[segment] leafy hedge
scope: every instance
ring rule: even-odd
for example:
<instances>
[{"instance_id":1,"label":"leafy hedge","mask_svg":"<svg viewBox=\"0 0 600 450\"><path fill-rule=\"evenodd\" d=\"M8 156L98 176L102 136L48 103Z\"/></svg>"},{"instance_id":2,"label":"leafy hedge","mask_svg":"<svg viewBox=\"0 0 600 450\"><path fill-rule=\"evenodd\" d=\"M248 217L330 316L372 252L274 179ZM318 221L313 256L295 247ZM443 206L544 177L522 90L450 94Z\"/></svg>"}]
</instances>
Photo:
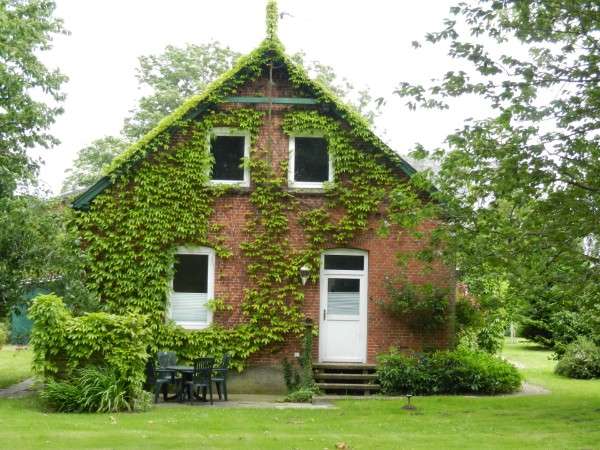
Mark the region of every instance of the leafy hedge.
<instances>
[{"instance_id":1,"label":"leafy hedge","mask_svg":"<svg viewBox=\"0 0 600 450\"><path fill-rule=\"evenodd\" d=\"M503 360L484 352L472 352L464 350L448 351L439 351L429 354L417 354L405 355L393 349L390 353L379 356L377 374L384 394L411 394L415 395L476 393L481 394L497 394L515 392L521 387L521 376L515 367Z\"/></svg>"},{"instance_id":2,"label":"leafy hedge","mask_svg":"<svg viewBox=\"0 0 600 450\"><path fill-rule=\"evenodd\" d=\"M8 341L8 337L9 333L8 332L8 328L5 323L1 322L0 323L0 350Z\"/></svg>"},{"instance_id":3,"label":"leafy hedge","mask_svg":"<svg viewBox=\"0 0 600 450\"><path fill-rule=\"evenodd\" d=\"M567 377L581 379L600 378L600 347L588 338L583 337L579 337L576 341L568 345L564 354L558 363L555 369L556 373Z\"/></svg>"},{"instance_id":4,"label":"leafy hedge","mask_svg":"<svg viewBox=\"0 0 600 450\"><path fill-rule=\"evenodd\" d=\"M61 391L67 401L75 391L74 386L82 386L82 377L87 376L89 367L106 367L110 371L103 379L112 380L124 390L123 401L129 405L143 397L142 386L145 379L145 367L148 356L147 351L151 340L145 316L132 313L121 315L115 315L102 312L89 313L79 317L73 317L66 307L61 298L53 294L37 296L28 311L33 323L30 343L33 348L33 370L47 380L49 390L57 390L61 388L54 383L58 380L64 380L70 386L63 386ZM89 405L80 406L74 409L69 406L56 409L75 410L95 410L100 403L92 398L92 391L88 391L83 402L90 401ZM117 395L112 399L116 399L121 395Z\"/></svg>"}]
</instances>

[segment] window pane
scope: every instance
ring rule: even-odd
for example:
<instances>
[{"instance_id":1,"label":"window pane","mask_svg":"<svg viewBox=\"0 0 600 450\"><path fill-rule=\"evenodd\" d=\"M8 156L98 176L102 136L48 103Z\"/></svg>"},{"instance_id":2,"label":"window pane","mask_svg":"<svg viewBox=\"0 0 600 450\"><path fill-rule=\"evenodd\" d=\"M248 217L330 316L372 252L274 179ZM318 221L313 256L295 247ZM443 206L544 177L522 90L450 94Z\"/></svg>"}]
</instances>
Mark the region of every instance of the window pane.
<instances>
[{"instance_id":1,"label":"window pane","mask_svg":"<svg viewBox=\"0 0 600 450\"><path fill-rule=\"evenodd\" d=\"M295 144L294 175L294 181L313 182L321 182L329 180L329 159L326 140L322 138L295 137Z\"/></svg>"},{"instance_id":2,"label":"window pane","mask_svg":"<svg viewBox=\"0 0 600 450\"><path fill-rule=\"evenodd\" d=\"M214 164L211 177L215 180L230 180L243 181L244 177L244 169L242 165L244 154L245 138L242 136L215 136L211 142L211 152L214 158Z\"/></svg>"},{"instance_id":3,"label":"window pane","mask_svg":"<svg viewBox=\"0 0 600 450\"><path fill-rule=\"evenodd\" d=\"M176 258L174 269L175 270L173 284L173 288L174 292L187 293L207 293L208 281L208 255L194 255L178 254Z\"/></svg>"},{"instance_id":4,"label":"window pane","mask_svg":"<svg viewBox=\"0 0 600 450\"><path fill-rule=\"evenodd\" d=\"M336 255L325 255L324 260L325 270L356 270L360 271L364 270L364 256Z\"/></svg>"},{"instance_id":5,"label":"window pane","mask_svg":"<svg viewBox=\"0 0 600 450\"><path fill-rule=\"evenodd\" d=\"M360 279L355 279L328 278L328 288L327 307L329 315L359 315L360 295Z\"/></svg>"}]
</instances>

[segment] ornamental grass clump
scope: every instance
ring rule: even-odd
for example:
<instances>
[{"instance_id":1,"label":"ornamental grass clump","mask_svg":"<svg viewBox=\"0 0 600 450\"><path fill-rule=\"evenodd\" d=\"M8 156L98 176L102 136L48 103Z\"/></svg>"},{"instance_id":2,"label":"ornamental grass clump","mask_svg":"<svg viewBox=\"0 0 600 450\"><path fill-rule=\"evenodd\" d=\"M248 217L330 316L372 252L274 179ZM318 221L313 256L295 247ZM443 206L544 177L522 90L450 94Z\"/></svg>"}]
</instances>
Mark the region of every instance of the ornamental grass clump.
<instances>
[{"instance_id":1,"label":"ornamental grass clump","mask_svg":"<svg viewBox=\"0 0 600 450\"><path fill-rule=\"evenodd\" d=\"M49 381L40 395L50 409L60 412L112 412L142 410L146 409L150 403L150 394L131 386L119 376L115 369L90 366L77 371L73 378L63 381Z\"/></svg>"},{"instance_id":2,"label":"ornamental grass clump","mask_svg":"<svg viewBox=\"0 0 600 450\"><path fill-rule=\"evenodd\" d=\"M383 393L389 395L403 395L407 394L420 395L447 394L503 394L517 391L521 385L521 376L515 367L506 361L482 351L457 350L453 351L437 351L432 353L403 355L393 348L390 353L379 356L377 374Z\"/></svg>"}]
</instances>

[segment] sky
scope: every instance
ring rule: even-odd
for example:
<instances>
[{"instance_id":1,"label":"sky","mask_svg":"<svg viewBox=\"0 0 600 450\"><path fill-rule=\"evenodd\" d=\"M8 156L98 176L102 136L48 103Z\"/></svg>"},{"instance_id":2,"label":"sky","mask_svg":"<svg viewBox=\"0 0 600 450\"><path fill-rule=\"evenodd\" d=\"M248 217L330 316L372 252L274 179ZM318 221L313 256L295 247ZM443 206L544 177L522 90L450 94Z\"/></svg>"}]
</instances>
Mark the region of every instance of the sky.
<instances>
[{"instance_id":1,"label":"sky","mask_svg":"<svg viewBox=\"0 0 600 450\"><path fill-rule=\"evenodd\" d=\"M56 16L62 18L71 35L55 37L53 48L41 57L49 67L57 67L70 78L64 88L67 98L64 104L65 113L57 119L50 132L62 142L52 150L34 150L31 154L44 160L39 176L42 187L59 194L62 182L79 149L104 136L118 134L129 111L135 106L140 95L135 74L138 56L161 53L167 45L201 44L216 40L242 53L253 51L265 36L265 0L222 0L209 2L202 0L57 0ZM439 30L453 2L446 0L401 1L397 0L278 0L279 11L287 13L279 23L279 36L289 54L303 50L308 60L315 60L333 66L339 76L345 77L358 87L368 87L375 96L386 98L386 105L376 124L382 138L397 152L406 155L418 141L430 147L442 145L445 136L461 125L462 121L480 111L477 101L463 100L448 112L409 111L404 100L393 94L400 81L425 82L448 71L457 64L447 56L445 47L427 47L415 50L410 43L421 40L426 32Z\"/></svg>"}]
</instances>

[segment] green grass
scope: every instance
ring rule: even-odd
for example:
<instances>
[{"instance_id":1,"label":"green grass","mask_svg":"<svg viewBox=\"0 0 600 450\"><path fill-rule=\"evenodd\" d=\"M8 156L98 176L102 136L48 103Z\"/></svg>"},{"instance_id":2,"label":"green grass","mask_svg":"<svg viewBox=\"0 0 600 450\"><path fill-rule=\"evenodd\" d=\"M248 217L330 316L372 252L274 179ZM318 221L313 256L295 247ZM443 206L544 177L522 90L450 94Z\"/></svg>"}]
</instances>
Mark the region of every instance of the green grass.
<instances>
[{"instance_id":1,"label":"green grass","mask_svg":"<svg viewBox=\"0 0 600 450\"><path fill-rule=\"evenodd\" d=\"M553 392L549 395L501 397L480 397L440 396L415 399L416 411L402 411L403 400L384 399L340 401L336 410L288 410L193 407L160 407L147 413L131 414L44 414L34 398L0 400L0 448L169 448L334 449L337 442L345 442L352 449L385 449L412 448L417 449L492 448L515 449L585 449L600 448L600 380L584 381L563 379L551 373L555 361L548 360L549 352L539 350L525 343L506 345L505 356L524 365L523 372L530 382L543 385Z\"/></svg>"},{"instance_id":2,"label":"green grass","mask_svg":"<svg viewBox=\"0 0 600 450\"><path fill-rule=\"evenodd\" d=\"M19 382L31 376L31 350L27 349L16 350L16 347L11 345L6 345L0 349L0 389L5 388L11 385Z\"/></svg>"}]
</instances>

